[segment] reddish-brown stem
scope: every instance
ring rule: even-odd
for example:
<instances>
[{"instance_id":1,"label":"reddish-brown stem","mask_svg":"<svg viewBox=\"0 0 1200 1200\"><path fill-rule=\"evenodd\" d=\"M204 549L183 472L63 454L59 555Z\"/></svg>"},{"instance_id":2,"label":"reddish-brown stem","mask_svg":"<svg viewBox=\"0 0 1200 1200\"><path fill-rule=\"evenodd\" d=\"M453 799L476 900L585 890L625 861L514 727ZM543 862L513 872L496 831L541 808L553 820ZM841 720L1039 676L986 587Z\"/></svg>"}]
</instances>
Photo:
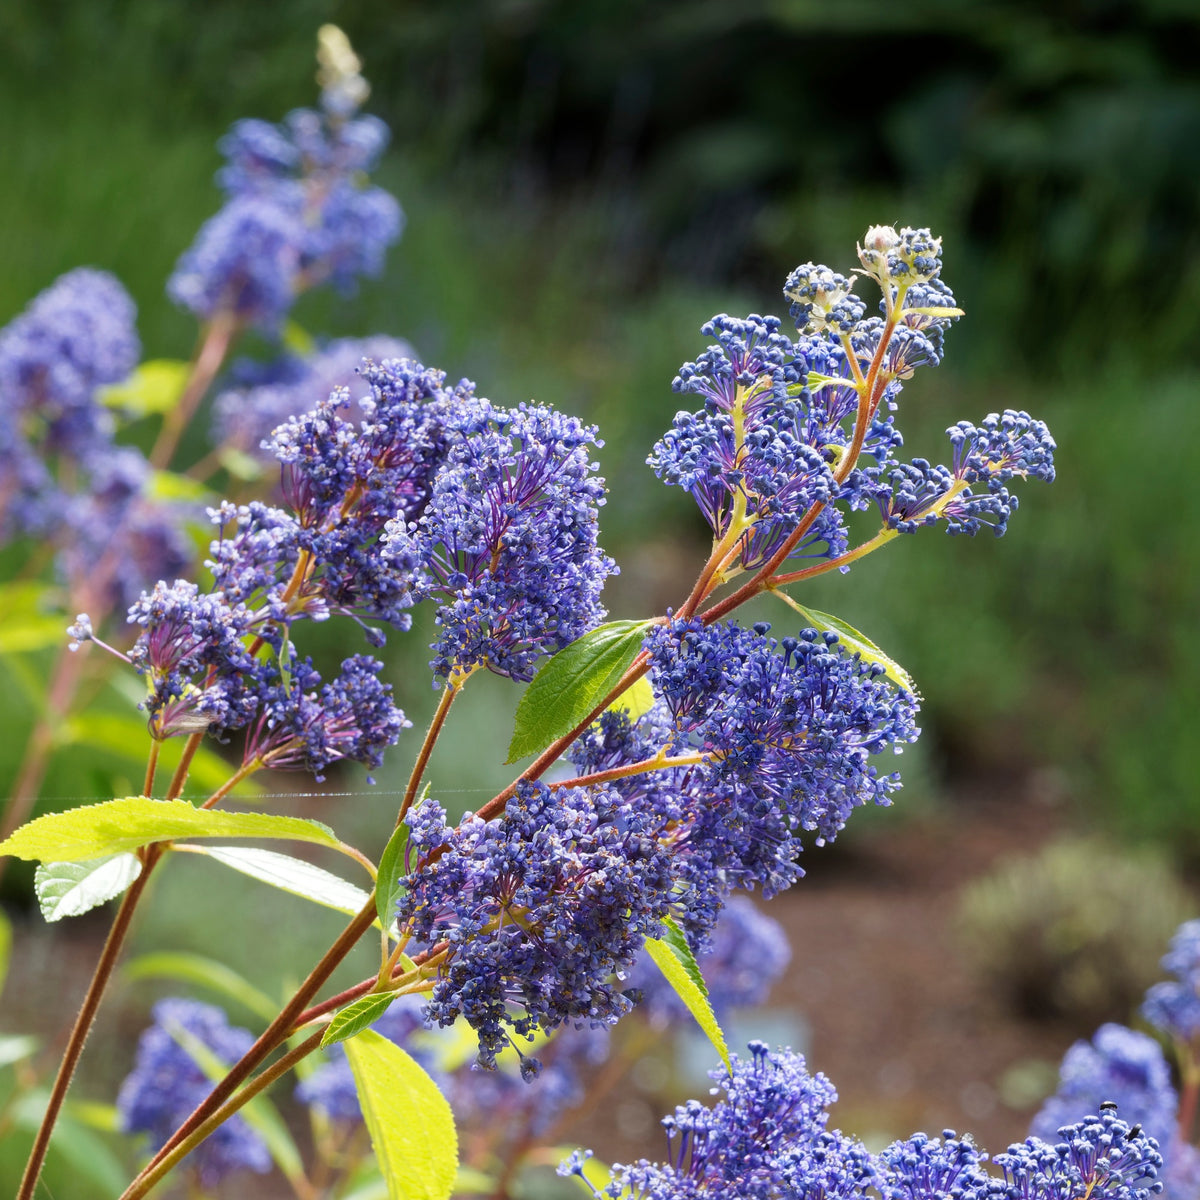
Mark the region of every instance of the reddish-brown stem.
<instances>
[{"instance_id":1,"label":"reddish-brown stem","mask_svg":"<svg viewBox=\"0 0 1200 1200\"><path fill-rule=\"evenodd\" d=\"M148 797L152 797L161 743L155 738L152 742L145 774L142 795Z\"/></svg>"},{"instance_id":2,"label":"reddish-brown stem","mask_svg":"<svg viewBox=\"0 0 1200 1200\"><path fill-rule=\"evenodd\" d=\"M163 470L169 465L183 433L218 372L241 328L238 318L233 313L222 311L215 315L205 330L190 373L177 403L166 415L150 456L151 465Z\"/></svg>"},{"instance_id":3,"label":"reddish-brown stem","mask_svg":"<svg viewBox=\"0 0 1200 1200\"><path fill-rule=\"evenodd\" d=\"M1177 1126L1181 1140L1190 1142L1196 1113L1198 1096L1200 1092L1200 1075L1192 1072L1191 1077L1185 1078L1183 1087L1181 1091Z\"/></svg>"},{"instance_id":4,"label":"reddish-brown stem","mask_svg":"<svg viewBox=\"0 0 1200 1200\"><path fill-rule=\"evenodd\" d=\"M53 1130L106 987L114 969L138 902L161 853L161 848L153 846L147 848L142 872L125 895L109 933L86 994L70 1034L23 1176L16 1200L31 1200L46 1156Z\"/></svg>"},{"instance_id":5,"label":"reddish-brown stem","mask_svg":"<svg viewBox=\"0 0 1200 1200\"><path fill-rule=\"evenodd\" d=\"M537 780L589 726L630 686L649 672L651 663L649 653L641 651L618 682L586 717L572 730L558 739L539 755L532 765L506 788L481 807L476 815L486 821L502 813L508 800L514 795L520 782Z\"/></svg>"},{"instance_id":6,"label":"reddish-brown stem","mask_svg":"<svg viewBox=\"0 0 1200 1200\"><path fill-rule=\"evenodd\" d=\"M159 1165L172 1151L200 1127L225 1102L266 1056L285 1040L294 1027L296 1019L307 1004L374 921L376 914L374 895L350 923L314 968L288 1003L244 1056L229 1071L208 1096L176 1131L152 1159L143 1175Z\"/></svg>"},{"instance_id":7,"label":"reddish-brown stem","mask_svg":"<svg viewBox=\"0 0 1200 1200\"><path fill-rule=\"evenodd\" d=\"M302 1043L284 1055L254 1079L241 1093L232 1097L196 1126L190 1135L179 1139L177 1145L155 1157L122 1194L120 1200L133 1200L146 1194L163 1175L221 1124L232 1116L246 1103L319 1047L324 1033L323 1029L317 1031ZM306 1197L316 1197L315 1189L305 1185L303 1193ZM295 1189L299 1180L294 1178L290 1181Z\"/></svg>"},{"instance_id":8,"label":"reddish-brown stem","mask_svg":"<svg viewBox=\"0 0 1200 1200\"><path fill-rule=\"evenodd\" d=\"M448 683L442 693L434 715L430 723L410 776L396 822L398 826L412 806L434 747L443 727L451 706L463 684Z\"/></svg>"}]
</instances>

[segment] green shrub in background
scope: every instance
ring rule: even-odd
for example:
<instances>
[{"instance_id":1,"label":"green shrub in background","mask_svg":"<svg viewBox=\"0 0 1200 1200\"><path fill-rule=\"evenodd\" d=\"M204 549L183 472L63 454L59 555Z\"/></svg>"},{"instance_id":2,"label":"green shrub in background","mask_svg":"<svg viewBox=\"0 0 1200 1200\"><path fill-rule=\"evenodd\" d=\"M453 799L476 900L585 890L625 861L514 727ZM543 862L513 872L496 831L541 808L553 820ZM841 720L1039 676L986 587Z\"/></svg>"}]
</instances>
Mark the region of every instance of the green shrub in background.
<instances>
[{"instance_id":1,"label":"green shrub in background","mask_svg":"<svg viewBox=\"0 0 1200 1200\"><path fill-rule=\"evenodd\" d=\"M1163 855L1147 849L1138 854L1096 838L1070 838L1052 844L1033 857L1010 860L967 887L960 900L959 930L962 947L985 985L1022 1016L1066 1016L1081 1024L1128 1019L1147 986L1160 976L1160 949L1177 925L1194 911L1194 903Z\"/></svg>"}]
</instances>

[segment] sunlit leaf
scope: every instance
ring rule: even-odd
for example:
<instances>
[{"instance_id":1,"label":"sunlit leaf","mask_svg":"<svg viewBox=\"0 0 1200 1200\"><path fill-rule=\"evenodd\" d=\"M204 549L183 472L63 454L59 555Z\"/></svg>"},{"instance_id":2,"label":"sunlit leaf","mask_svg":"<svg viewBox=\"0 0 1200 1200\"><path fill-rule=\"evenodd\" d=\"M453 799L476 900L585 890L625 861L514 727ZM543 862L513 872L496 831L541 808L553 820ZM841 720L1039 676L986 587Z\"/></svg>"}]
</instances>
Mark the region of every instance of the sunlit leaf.
<instances>
[{"instance_id":1,"label":"sunlit leaf","mask_svg":"<svg viewBox=\"0 0 1200 1200\"><path fill-rule=\"evenodd\" d=\"M340 843L330 828L318 822L292 817L253 813L238 813L199 809L184 800L162 801L133 796L41 816L18 829L0 845L0 853L24 859L48 862L79 861L135 849L149 844L184 838L271 838L310 842L338 848Z\"/></svg>"},{"instance_id":2,"label":"sunlit leaf","mask_svg":"<svg viewBox=\"0 0 1200 1200\"><path fill-rule=\"evenodd\" d=\"M40 1039L30 1035L11 1035L5 1034L0 1036L0 1067L4 1067L28 1057L34 1053L40 1045Z\"/></svg>"},{"instance_id":3,"label":"sunlit leaf","mask_svg":"<svg viewBox=\"0 0 1200 1200\"><path fill-rule=\"evenodd\" d=\"M185 387L191 368L185 360L157 359L141 363L128 378L120 383L100 388L98 392L99 401L107 407L120 410L136 417L166 413L175 407Z\"/></svg>"},{"instance_id":4,"label":"sunlit leaf","mask_svg":"<svg viewBox=\"0 0 1200 1200\"><path fill-rule=\"evenodd\" d=\"M708 991L694 956L682 931L668 918L666 936L661 939L646 939L645 946L648 954L691 1013L716 1050L727 1069L732 1069L725 1039L708 999Z\"/></svg>"},{"instance_id":5,"label":"sunlit leaf","mask_svg":"<svg viewBox=\"0 0 1200 1200\"><path fill-rule=\"evenodd\" d=\"M123 893L141 874L142 864L135 855L127 852L92 860L40 864L35 874L35 892L44 919L49 923L68 917L81 915Z\"/></svg>"},{"instance_id":6,"label":"sunlit leaf","mask_svg":"<svg viewBox=\"0 0 1200 1200\"><path fill-rule=\"evenodd\" d=\"M516 712L514 731L508 753L508 763L540 751L578 725L618 682L638 653L651 621L615 621L597 627L548 659L523 693Z\"/></svg>"},{"instance_id":7,"label":"sunlit leaf","mask_svg":"<svg viewBox=\"0 0 1200 1200\"><path fill-rule=\"evenodd\" d=\"M389 1200L448 1200L454 1190L458 1165L457 1138L452 1111L430 1076L400 1046L367 1029L343 1043L355 1080L358 1096L377 1161L388 1188Z\"/></svg>"},{"instance_id":8,"label":"sunlit leaf","mask_svg":"<svg viewBox=\"0 0 1200 1200\"><path fill-rule=\"evenodd\" d=\"M402 822L393 832L380 858L377 875L375 895L378 915L385 928L394 924L396 904L403 892L400 882L403 872L404 856L409 834L409 826Z\"/></svg>"}]
</instances>

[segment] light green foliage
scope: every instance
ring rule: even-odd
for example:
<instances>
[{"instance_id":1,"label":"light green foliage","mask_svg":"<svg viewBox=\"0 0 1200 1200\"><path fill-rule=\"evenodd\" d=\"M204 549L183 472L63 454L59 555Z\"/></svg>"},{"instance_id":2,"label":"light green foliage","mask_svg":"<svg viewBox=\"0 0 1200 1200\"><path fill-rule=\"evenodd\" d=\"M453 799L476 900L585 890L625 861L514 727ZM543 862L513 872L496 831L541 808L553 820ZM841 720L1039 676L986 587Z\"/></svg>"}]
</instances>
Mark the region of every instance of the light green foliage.
<instances>
[{"instance_id":1,"label":"light green foliage","mask_svg":"<svg viewBox=\"0 0 1200 1200\"><path fill-rule=\"evenodd\" d=\"M396 998L394 993L383 993L375 992L361 997L336 1013L326 1030L321 1041L322 1047L346 1040L367 1029L384 1014Z\"/></svg>"},{"instance_id":2,"label":"light green foliage","mask_svg":"<svg viewBox=\"0 0 1200 1200\"><path fill-rule=\"evenodd\" d=\"M393 832L379 861L375 895L377 911L381 922L385 928L390 928L395 920L395 906L403 891L399 882L403 868L404 853L409 833L409 826L403 822Z\"/></svg>"},{"instance_id":3,"label":"light green foliage","mask_svg":"<svg viewBox=\"0 0 1200 1200\"><path fill-rule=\"evenodd\" d=\"M81 915L123 893L141 873L142 864L134 854L124 852L92 860L40 864L35 874L35 890L42 915L47 922L54 922L66 917Z\"/></svg>"},{"instance_id":4,"label":"light green foliage","mask_svg":"<svg viewBox=\"0 0 1200 1200\"><path fill-rule=\"evenodd\" d=\"M0 853L43 862L69 862L91 859L165 841L189 837L244 838L281 838L315 843L337 848L341 845L331 830L321 823L297 818L253 813L236 813L199 809L184 800L160 801L144 797L127 797L58 813L48 814L24 825L0 845Z\"/></svg>"},{"instance_id":5,"label":"light green foliage","mask_svg":"<svg viewBox=\"0 0 1200 1200\"><path fill-rule=\"evenodd\" d=\"M708 990L694 956L682 931L668 918L666 935L661 939L646 939L645 946L648 954L687 1007L720 1056L727 1069L732 1070L725 1038L708 999Z\"/></svg>"},{"instance_id":6,"label":"light green foliage","mask_svg":"<svg viewBox=\"0 0 1200 1200\"><path fill-rule=\"evenodd\" d=\"M142 362L127 379L120 383L102 388L99 397L102 403L133 418L164 414L174 409L185 386L190 370L190 363L174 359L156 359Z\"/></svg>"},{"instance_id":7,"label":"light green foliage","mask_svg":"<svg viewBox=\"0 0 1200 1200\"><path fill-rule=\"evenodd\" d=\"M344 1042L373 1149L388 1188L388 1200L448 1200L453 1191L458 1167L457 1136L451 1109L431 1078L405 1051L379 1034L366 1030Z\"/></svg>"},{"instance_id":8,"label":"light green foliage","mask_svg":"<svg viewBox=\"0 0 1200 1200\"><path fill-rule=\"evenodd\" d=\"M546 661L523 694L516 713L514 732L507 762L541 751L584 719L619 680L638 653L650 622L644 621L615 621L600 626L581 637Z\"/></svg>"}]
</instances>

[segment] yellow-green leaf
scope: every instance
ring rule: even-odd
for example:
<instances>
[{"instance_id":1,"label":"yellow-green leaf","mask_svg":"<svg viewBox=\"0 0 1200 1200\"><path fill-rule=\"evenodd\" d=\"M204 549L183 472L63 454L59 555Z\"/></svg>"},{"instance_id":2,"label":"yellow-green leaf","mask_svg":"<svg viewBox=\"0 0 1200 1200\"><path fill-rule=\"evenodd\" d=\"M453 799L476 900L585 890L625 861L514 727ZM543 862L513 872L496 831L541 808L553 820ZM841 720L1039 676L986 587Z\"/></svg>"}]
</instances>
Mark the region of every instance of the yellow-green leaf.
<instances>
[{"instance_id":1,"label":"yellow-green leaf","mask_svg":"<svg viewBox=\"0 0 1200 1200\"><path fill-rule=\"evenodd\" d=\"M25 824L0 845L0 853L28 860L69 863L137 849L153 843L186 838L261 838L298 840L337 848L341 845L331 829L319 822L286 816L202 810L183 800L163 801L134 796L49 814Z\"/></svg>"},{"instance_id":2,"label":"yellow-green leaf","mask_svg":"<svg viewBox=\"0 0 1200 1200\"><path fill-rule=\"evenodd\" d=\"M391 1200L448 1200L454 1189L458 1167L457 1138L452 1111L433 1080L404 1050L379 1034L367 1029L344 1043L373 1148Z\"/></svg>"},{"instance_id":3,"label":"yellow-green leaf","mask_svg":"<svg viewBox=\"0 0 1200 1200\"><path fill-rule=\"evenodd\" d=\"M661 939L646 939L645 946L648 954L696 1020L717 1051L727 1069L732 1069L725 1039L708 999L708 991L694 956L681 930L668 918L665 923L667 928L666 936Z\"/></svg>"},{"instance_id":4,"label":"yellow-green leaf","mask_svg":"<svg viewBox=\"0 0 1200 1200\"><path fill-rule=\"evenodd\" d=\"M613 703L610 708L624 711L633 723L654 707L655 695L648 678L642 677L629 686Z\"/></svg>"},{"instance_id":5,"label":"yellow-green leaf","mask_svg":"<svg viewBox=\"0 0 1200 1200\"><path fill-rule=\"evenodd\" d=\"M792 608L813 628L835 633L841 643L849 653L860 655L863 660L883 667L885 674L893 683L914 695L919 695L914 682L908 672L859 631L839 618L801 605L781 589L772 589L773 593L782 599Z\"/></svg>"},{"instance_id":6,"label":"yellow-green leaf","mask_svg":"<svg viewBox=\"0 0 1200 1200\"><path fill-rule=\"evenodd\" d=\"M124 411L136 417L165 413L175 407L184 388L191 370L190 364L181 360L157 359L143 362L125 381L100 389L99 397L104 406Z\"/></svg>"}]
</instances>

